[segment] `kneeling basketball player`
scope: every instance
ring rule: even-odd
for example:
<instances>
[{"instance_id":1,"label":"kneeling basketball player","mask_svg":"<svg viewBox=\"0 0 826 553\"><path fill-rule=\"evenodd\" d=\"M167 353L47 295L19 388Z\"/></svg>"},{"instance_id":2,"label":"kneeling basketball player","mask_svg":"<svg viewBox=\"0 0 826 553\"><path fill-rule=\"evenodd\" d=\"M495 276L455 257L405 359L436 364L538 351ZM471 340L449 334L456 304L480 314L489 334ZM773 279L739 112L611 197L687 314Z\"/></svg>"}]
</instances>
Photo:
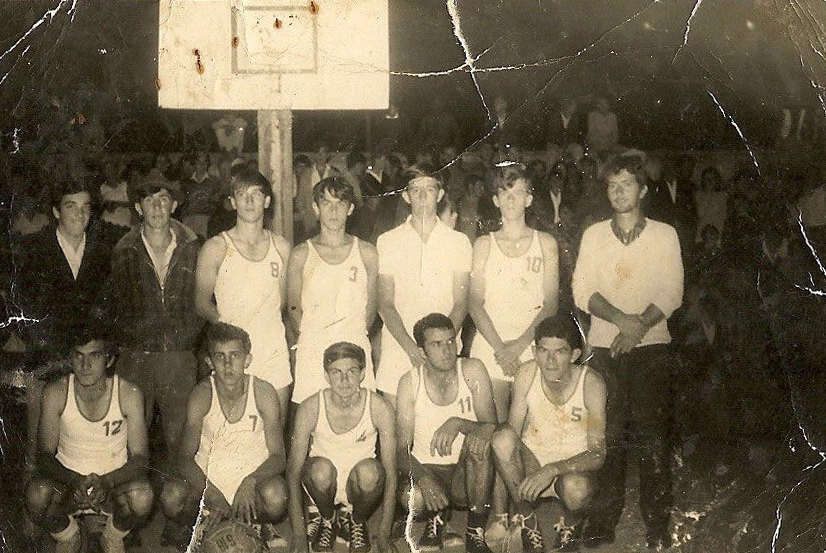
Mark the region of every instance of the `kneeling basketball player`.
<instances>
[{"instance_id":1,"label":"kneeling basketball player","mask_svg":"<svg viewBox=\"0 0 826 553\"><path fill-rule=\"evenodd\" d=\"M206 511L236 518L246 523L263 525L262 538L270 542L278 540L272 524L286 509L286 488L282 475L286 461L277 392L270 383L245 373L252 359L249 335L243 329L223 323L215 323L207 333L208 351L207 363L214 373L199 383L190 395L186 422L181 440L178 463L178 478L171 480L165 485L161 498L163 510L172 524L164 530L168 537L175 525L192 528L198 515L202 497Z\"/></svg>"},{"instance_id":2,"label":"kneeling basketball player","mask_svg":"<svg viewBox=\"0 0 826 553\"><path fill-rule=\"evenodd\" d=\"M101 545L105 553L124 552L123 539L134 526L149 516L154 495L143 469L148 465L148 445L143 396L139 388L114 374L113 367L115 360L111 345L101 334L90 328L76 336L71 351L72 373L50 383L44 389L38 435L38 472L26 489L26 503L33 520L50 533L55 540L57 553L74 553L79 550L81 539L75 513L86 510L108 513L106 525L101 537Z\"/></svg>"},{"instance_id":3,"label":"kneeling basketball player","mask_svg":"<svg viewBox=\"0 0 826 553\"><path fill-rule=\"evenodd\" d=\"M323 354L324 373L329 387L309 397L298 407L288 472L290 492L290 515L294 537L293 552L307 551L309 537L315 553L333 551L337 535L349 543L349 552L364 553L372 550L366 524L372 513L381 505L382 515L379 525L377 551L389 553L394 550L390 540L395 503L396 481L394 414L390 404L376 393L361 386L365 378L366 358L364 349L354 343L340 342L327 347ZM305 525L302 485L317 506L319 520L309 522L315 536L309 536ZM376 458L377 440L381 449L381 461Z\"/></svg>"}]
</instances>

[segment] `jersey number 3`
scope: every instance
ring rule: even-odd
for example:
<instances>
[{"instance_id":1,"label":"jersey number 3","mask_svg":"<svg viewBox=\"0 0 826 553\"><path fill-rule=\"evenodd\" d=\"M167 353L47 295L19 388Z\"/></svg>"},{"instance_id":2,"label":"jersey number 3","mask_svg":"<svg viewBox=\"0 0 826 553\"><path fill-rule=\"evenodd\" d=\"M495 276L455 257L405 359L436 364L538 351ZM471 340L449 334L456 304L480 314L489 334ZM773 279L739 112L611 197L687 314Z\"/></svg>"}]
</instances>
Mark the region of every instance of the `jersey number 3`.
<instances>
[{"instance_id":1,"label":"jersey number 3","mask_svg":"<svg viewBox=\"0 0 826 553\"><path fill-rule=\"evenodd\" d=\"M105 436L115 435L120 432L123 421L122 419L120 420L106 421L103 425L105 429Z\"/></svg>"}]
</instances>

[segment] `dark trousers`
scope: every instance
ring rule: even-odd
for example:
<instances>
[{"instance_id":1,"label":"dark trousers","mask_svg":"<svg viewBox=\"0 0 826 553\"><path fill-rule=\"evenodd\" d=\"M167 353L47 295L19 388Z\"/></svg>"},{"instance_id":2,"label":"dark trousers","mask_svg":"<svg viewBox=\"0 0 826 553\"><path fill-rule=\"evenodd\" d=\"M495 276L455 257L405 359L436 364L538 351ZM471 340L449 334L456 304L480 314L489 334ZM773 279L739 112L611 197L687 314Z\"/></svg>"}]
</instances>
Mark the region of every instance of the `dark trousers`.
<instances>
[{"instance_id":1,"label":"dark trousers","mask_svg":"<svg viewBox=\"0 0 826 553\"><path fill-rule=\"evenodd\" d=\"M672 502L670 460L672 405L672 361L668 345L641 346L616 358L611 358L609 349L596 348L590 365L601 372L607 383L606 428L607 459L598 476L599 487L589 517L589 526L599 533L610 533L618 522L624 506L627 463L629 453L638 456L640 471L640 509L649 535L659 536L667 533Z\"/></svg>"}]
</instances>

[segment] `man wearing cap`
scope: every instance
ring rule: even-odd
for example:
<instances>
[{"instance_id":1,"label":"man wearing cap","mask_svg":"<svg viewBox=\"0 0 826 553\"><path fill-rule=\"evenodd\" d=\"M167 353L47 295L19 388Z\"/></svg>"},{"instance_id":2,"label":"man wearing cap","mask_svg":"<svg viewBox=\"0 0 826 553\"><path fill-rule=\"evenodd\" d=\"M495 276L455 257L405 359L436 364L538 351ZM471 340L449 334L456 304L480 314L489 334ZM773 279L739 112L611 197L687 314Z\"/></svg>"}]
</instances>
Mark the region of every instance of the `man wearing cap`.
<instances>
[{"instance_id":1,"label":"man wearing cap","mask_svg":"<svg viewBox=\"0 0 826 553\"><path fill-rule=\"evenodd\" d=\"M151 421L152 408L156 402L162 416L167 447L171 451L181 432L186 416L186 399L195 384L197 362L193 351L203 323L194 307L195 273L199 244L195 232L170 217L179 204L176 200L177 187L158 174L150 173L135 190L135 207L142 220L118 242L112 254L112 271L105 289L106 307L113 332L123 348L117 368L118 373L141 387L144 392L147 417Z\"/></svg>"}]
</instances>

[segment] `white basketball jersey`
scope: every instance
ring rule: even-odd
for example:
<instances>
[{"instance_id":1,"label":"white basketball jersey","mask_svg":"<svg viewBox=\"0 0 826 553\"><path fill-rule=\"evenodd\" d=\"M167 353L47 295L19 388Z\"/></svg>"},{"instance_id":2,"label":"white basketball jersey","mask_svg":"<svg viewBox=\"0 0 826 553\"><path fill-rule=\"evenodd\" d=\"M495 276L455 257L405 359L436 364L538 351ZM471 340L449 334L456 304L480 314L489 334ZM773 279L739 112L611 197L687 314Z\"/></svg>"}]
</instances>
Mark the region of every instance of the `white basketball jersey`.
<instances>
[{"instance_id":1,"label":"white basketball jersey","mask_svg":"<svg viewBox=\"0 0 826 553\"><path fill-rule=\"evenodd\" d=\"M244 412L233 424L229 422L220 404L214 376L209 378L212 392L212 399L209 411L203 420L200 442L195 461L208 479L223 493L228 502L232 503L236 491L242 480L261 465L269 456L269 451L266 445L263 423L257 407L254 391L254 377L247 375L247 389Z\"/></svg>"},{"instance_id":2,"label":"white basketball jersey","mask_svg":"<svg viewBox=\"0 0 826 553\"><path fill-rule=\"evenodd\" d=\"M301 324L301 341L311 338L315 340L321 337L330 337L330 342L362 340L367 333L365 318L368 298L366 269L361 256L358 238L354 238L350 252L345 260L337 264L332 264L323 260L310 239L306 242L308 246L308 254L303 272L301 304L303 313Z\"/></svg>"},{"instance_id":3,"label":"white basketball jersey","mask_svg":"<svg viewBox=\"0 0 826 553\"><path fill-rule=\"evenodd\" d=\"M542 307L544 299L543 287L544 263L538 232L534 231L531 240L531 244L525 253L515 257L509 257L502 250L494 233L490 233L490 248L484 271L485 279L485 308L501 338L506 341L518 338L528 327Z\"/></svg>"},{"instance_id":4,"label":"white basketball jersey","mask_svg":"<svg viewBox=\"0 0 826 553\"><path fill-rule=\"evenodd\" d=\"M279 389L290 382L289 359L281 310L280 276L287 269L271 237L266 257L259 261L253 261L243 256L235 245L228 233L224 232L222 236L227 246L226 254L217 274L214 293L221 321L243 328L250 336L252 347L251 352L253 359L246 373L263 378Z\"/></svg>"},{"instance_id":5,"label":"white basketball jersey","mask_svg":"<svg viewBox=\"0 0 826 553\"><path fill-rule=\"evenodd\" d=\"M91 474L105 475L124 466L128 460L127 437L127 426L128 422L121 409L119 400L120 378L114 375L108 411L104 417L97 421L90 421L81 413L77 405L74 386L75 380L74 374L69 374L68 379L68 390L65 408L60 417L59 437L56 458L64 467L84 476Z\"/></svg>"},{"instance_id":6,"label":"white basketball jersey","mask_svg":"<svg viewBox=\"0 0 826 553\"><path fill-rule=\"evenodd\" d=\"M463 359L459 358L457 362L458 393L455 399L447 405L436 405L429 397L424 376L424 368L413 369L414 378L412 383L416 391L414 406L414 434L412 454L422 464L450 465L458 462L464 442L465 436L459 432L452 445L451 454L447 456L431 455L431 441L436 431L450 418L457 417L473 421L478 420L473 403L473 396L465 380L462 368Z\"/></svg>"},{"instance_id":7,"label":"white basketball jersey","mask_svg":"<svg viewBox=\"0 0 826 553\"><path fill-rule=\"evenodd\" d=\"M533 452L543 465L548 463L567 459L588 449L587 434L589 415L584 399L584 381L588 370L587 366L582 367L576 388L568 400L562 405L555 404L548 398L543 388L543 382L538 365L535 369L533 381L527 395L528 410L524 427L522 431L522 438L526 446Z\"/></svg>"}]
</instances>

